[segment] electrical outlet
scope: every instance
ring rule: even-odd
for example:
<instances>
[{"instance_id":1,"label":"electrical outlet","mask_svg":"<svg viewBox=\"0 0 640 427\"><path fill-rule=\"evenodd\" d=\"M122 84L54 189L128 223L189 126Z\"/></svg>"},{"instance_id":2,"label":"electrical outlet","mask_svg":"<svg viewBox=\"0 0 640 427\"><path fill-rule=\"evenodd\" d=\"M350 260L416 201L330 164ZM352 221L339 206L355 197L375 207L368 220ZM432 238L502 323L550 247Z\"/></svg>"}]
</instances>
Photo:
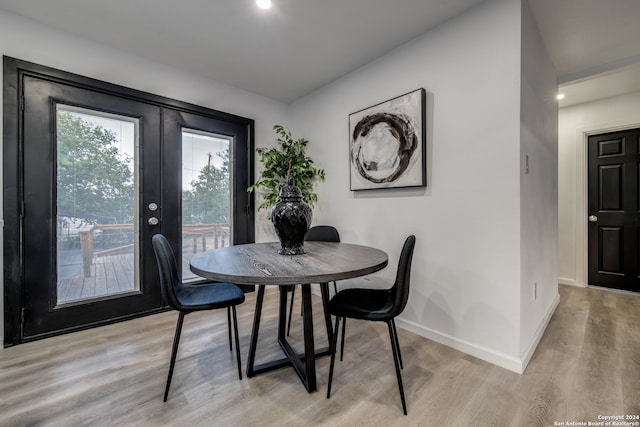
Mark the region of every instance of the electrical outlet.
<instances>
[{"instance_id":1,"label":"electrical outlet","mask_svg":"<svg viewBox=\"0 0 640 427\"><path fill-rule=\"evenodd\" d=\"M537 298L537 282L534 282L533 287L533 300L535 301Z\"/></svg>"}]
</instances>

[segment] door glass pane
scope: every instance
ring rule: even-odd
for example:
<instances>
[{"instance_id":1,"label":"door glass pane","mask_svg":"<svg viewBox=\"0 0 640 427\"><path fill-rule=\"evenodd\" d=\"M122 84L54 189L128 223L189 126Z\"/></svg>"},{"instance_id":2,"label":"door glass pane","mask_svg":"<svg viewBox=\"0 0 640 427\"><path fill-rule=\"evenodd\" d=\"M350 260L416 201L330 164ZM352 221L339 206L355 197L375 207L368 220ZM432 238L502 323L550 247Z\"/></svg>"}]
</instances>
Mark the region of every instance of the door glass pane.
<instances>
[{"instance_id":1,"label":"door glass pane","mask_svg":"<svg viewBox=\"0 0 640 427\"><path fill-rule=\"evenodd\" d=\"M56 147L57 169L57 304L72 303L109 297L139 290L138 269L137 185L138 143L138 119L62 105L58 105L56 121L57 134Z\"/></svg>"},{"instance_id":2,"label":"door glass pane","mask_svg":"<svg viewBox=\"0 0 640 427\"><path fill-rule=\"evenodd\" d=\"M230 246L232 233L230 221L232 217L231 208L231 157L232 138L226 136L188 129L183 129L182 134L182 281L201 280L189 270L189 260L197 253L216 248Z\"/></svg>"}]
</instances>

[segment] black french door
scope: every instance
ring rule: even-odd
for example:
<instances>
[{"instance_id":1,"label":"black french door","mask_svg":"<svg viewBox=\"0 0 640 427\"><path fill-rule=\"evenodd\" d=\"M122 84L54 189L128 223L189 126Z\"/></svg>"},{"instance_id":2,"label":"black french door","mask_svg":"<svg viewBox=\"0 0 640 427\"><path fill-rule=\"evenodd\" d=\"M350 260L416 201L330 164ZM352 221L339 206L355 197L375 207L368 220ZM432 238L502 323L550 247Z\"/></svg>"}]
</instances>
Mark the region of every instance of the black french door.
<instances>
[{"instance_id":1,"label":"black french door","mask_svg":"<svg viewBox=\"0 0 640 427\"><path fill-rule=\"evenodd\" d=\"M252 121L5 57L5 142L4 146L5 290L5 346L156 312L163 308L151 238L156 233L166 234L182 264L183 278L189 281L188 259L195 252L215 247L253 241L253 209L246 189L252 179Z\"/></svg>"},{"instance_id":2,"label":"black french door","mask_svg":"<svg viewBox=\"0 0 640 427\"><path fill-rule=\"evenodd\" d=\"M149 250L152 235L159 225L148 224L152 212L144 208L153 202L160 206L161 189L163 185L160 170L160 146L146 141L160 141L160 107L30 76L23 78L24 97L23 158L23 190L24 302L22 314L22 339L148 311L162 307L153 252ZM105 125L97 125L103 118L134 124L132 148L118 151L90 145L107 145L113 138L94 135L108 132ZM125 155L131 159L126 178L114 180L112 175L121 174L117 160ZM101 242L106 236L117 243L105 246ZM128 186L129 190L120 195L116 194L123 186ZM95 137L92 141L61 141ZM124 206L109 206L120 201ZM62 136L73 131L76 135Z\"/></svg>"}]
</instances>

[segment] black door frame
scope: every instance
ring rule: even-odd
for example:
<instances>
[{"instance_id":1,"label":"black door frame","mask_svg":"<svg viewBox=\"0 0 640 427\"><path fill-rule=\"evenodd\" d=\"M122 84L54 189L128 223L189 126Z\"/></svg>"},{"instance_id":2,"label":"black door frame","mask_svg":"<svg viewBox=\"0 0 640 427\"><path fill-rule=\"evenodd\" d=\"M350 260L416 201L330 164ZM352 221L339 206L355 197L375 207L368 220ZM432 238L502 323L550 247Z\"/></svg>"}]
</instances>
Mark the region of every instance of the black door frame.
<instances>
[{"instance_id":1,"label":"black door frame","mask_svg":"<svg viewBox=\"0 0 640 427\"><path fill-rule=\"evenodd\" d=\"M235 153L247 159L246 176L235 176L234 181L234 243L246 243L255 241L254 212L254 195L244 190L254 181L254 120L129 88L9 57L3 55L3 175L4 233L3 246L4 252L4 347L27 342L22 335L21 327L24 314L24 251L23 242L24 232L23 221L24 209L23 162L23 125L22 112L24 107L23 88L23 79L28 76L83 89L91 90L153 105L178 113L182 112L233 123L245 128L248 139L246 153ZM49 335L54 335L116 322L155 313L165 309L159 308L147 312L130 315L94 324L79 326Z\"/></svg>"}]
</instances>

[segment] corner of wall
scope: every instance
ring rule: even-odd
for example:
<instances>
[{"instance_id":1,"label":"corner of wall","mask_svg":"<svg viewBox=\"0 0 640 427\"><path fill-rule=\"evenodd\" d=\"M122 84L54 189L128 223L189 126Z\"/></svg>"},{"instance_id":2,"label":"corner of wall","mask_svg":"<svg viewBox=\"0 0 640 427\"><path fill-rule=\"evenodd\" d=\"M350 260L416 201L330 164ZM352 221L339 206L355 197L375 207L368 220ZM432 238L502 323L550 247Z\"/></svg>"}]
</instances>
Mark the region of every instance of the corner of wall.
<instances>
[{"instance_id":1,"label":"corner of wall","mask_svg":"<svg viewBox=\"0 0 640 427\"><path fill-rule=\"evenodd\" d=\"M521 24L521 57L520 142L522 171L520 175L521 237L520 328L520 355L524 369L537 345L557 304L558 298L557 250L558 188L558 109L555 97L557 90L557 79L554 67L546 50L528 2L522 0Z\"/></svg>"}]
</instances>

